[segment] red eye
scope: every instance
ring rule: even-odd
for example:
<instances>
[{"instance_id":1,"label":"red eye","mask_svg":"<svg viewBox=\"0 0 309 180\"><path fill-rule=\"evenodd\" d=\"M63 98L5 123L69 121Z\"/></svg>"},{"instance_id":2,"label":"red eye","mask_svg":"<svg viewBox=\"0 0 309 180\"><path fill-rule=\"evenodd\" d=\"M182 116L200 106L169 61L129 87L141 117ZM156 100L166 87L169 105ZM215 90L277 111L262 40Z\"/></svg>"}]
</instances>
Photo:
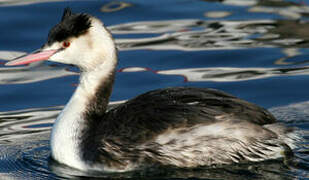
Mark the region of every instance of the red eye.
<instances>
[{"instance_id":1,"label":"red eye","mask_svg":"<svg viewBox=\"0 0 309 180\"><path fill-rule=\"evenodd\" d=\"M70 46L70 42L64 41L66 42L63 42L62 46L63 44L63 48L64 46L66 48Z\"/></svg>"}]
</instances>

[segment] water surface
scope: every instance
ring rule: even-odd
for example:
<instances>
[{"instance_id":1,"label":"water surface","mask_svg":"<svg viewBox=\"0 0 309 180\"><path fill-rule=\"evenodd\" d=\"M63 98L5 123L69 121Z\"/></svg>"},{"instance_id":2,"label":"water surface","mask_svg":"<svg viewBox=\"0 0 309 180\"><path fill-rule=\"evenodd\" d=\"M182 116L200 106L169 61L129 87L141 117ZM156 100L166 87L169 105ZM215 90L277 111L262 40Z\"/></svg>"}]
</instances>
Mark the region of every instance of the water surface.
<instances>
[{"instance_id":1,"label":"water surface","mask_svg":"<svg viewBox=\"0 0 309 180\"><path fill-rule=\"evenodd\" d=\"M309 173L308 154L306 147L295 149L295 157L287 161L277 160L258 163L215 168L177 169L170 167L148 169L143 171L124 173L116 173L86 174L58 164L50 160L49 135L52 124L60 111L69 99L78 82L79 71L74 67L50 62L36 63L27 66L13 67L4 67L3 63L26 52L30 52L38 48L45 42L49 29L58 22L65 7L69 6L76 12L84 12L92 14L101 19L114 35L119 51L119 63L115 85L111 101L117 102L129 99L144 92L158 88L181 86L209 87L222 90L269 109L277 118L288 126L298 127L305 132L303 145L307 145L309 140L306 135L309 128L309 95L308 91L309 69L309 42L309 0L272 1L268 0L258 1L250 0L246 1L236 0L214 1L201 0L113 1L38 1L2 0L0 6L0 90L0 179L51 179L80 178L84 176L92 176L103 178L137 177L147 179L191 178L220 179L297 179L307 178Z\"/></svg>"}]
</instances>

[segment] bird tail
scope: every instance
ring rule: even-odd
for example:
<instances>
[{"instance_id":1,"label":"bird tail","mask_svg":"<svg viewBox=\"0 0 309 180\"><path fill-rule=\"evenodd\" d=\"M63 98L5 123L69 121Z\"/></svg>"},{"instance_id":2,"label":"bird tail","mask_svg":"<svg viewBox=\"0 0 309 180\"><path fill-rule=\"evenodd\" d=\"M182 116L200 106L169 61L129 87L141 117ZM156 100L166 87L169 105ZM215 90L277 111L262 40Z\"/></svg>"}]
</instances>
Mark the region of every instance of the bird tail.
<instances>
[{"instance_id":1,"label":"bird tail","mask_svg":"<svg viewBox=\"0 0 309 180\"><path fill-rule=\"evenodd\" d=\"M304 141L303 136L304 138L304 132L301 130L295 127L288 127L285 125L281 123L273 123L275 124L270 124L264 125L264 127L270 130L278 135L279 140L289 146L289 148L294 149L302 147L304 145L302 145Z\"/></svg>"}]
</instances>

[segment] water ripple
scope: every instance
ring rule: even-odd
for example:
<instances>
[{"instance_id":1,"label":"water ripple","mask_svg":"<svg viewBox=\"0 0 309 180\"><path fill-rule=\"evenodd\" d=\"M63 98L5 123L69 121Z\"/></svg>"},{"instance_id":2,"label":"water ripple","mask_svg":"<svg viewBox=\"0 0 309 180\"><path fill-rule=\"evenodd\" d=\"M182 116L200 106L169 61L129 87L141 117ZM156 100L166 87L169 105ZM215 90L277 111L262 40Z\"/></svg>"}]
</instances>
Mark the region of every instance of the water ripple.
<instances>
[{"instance_id":1,"label":"water ripple","mask_svg":"<svg viewBox=\"0 0 309 180\"><path fill-rule=\"evenodd\" d=\"M3 143L9 142L13 139L21 139L25 138L29 135L40 134L49 130L51 127L58 114L62 108L62 106L57 107L32 109L6 112L0 112L0 141L3 145Z\"/></svg>"},{"instance_id":2,"label":"water ripple","mask_svg":"<svg viewBox=\"0 0 309 180\"><path fill-rule=\"evenodd\" d=\"M157 21L147 21L121 24L108 27L114 34L160 34L153 37L145 38L117 38L116 41L120 50L134 50L141 49L164 50L181 50L185 51L208 50L235 49L245 48L270 47L308 47L309 34L307 32L309 25L306 23L290 20L257 20L235 21L207 21L196 19L190 20L179 20ZM292 27L296 31L289 31Z\"/></svg>"},{"instance_id":3,"label":"water ripple","mask_svg":"<svg viewBox=\"0 0 309 180\"><path fill-rule=\"evenodd\" d=\"M115 34L142 34L149 33L158 35L154 37L144 38L116 38L117 45L120 50L140 50L144 49L161 50L175 50L192 51L211 50L234 49L265 47L282 47L282 52L285 56L279 59L274 60L274 64L281 65L304 64L309 62L306 59L299 62L288 62L292 57L301 56L301 49L308 46L309 35L306 30L309 26L308 24L296 21L286 20L260 20L238 21L213 21L195 20L190 20L151 21L128 23L111 26L108 28ZM226 67L208 68L186 69L169 70L158 72L157 73L168 75L181 75L185 77L186 81L235 81L255 79L283 75L307 75L306 67L295 67L285 69L279 68L248 68ZM0 78L0 84L9 84L30 83L55 78L72 75L78 75L78 73L70 71L62 66L56 66L44 65L39 62L28 66L16 67L1 67L0 72L2 75ZM23 54L23 52L9 51L0 51L0 58L4 60L8 60ZM293 28L296 31L286 31Z\"/></svg>"},{"instance_id":4,"label":"water ripple","mask_svg":"<svg viewBox=\"0 0 309 180\"><path fill-rule=\"evenodd\" d=\"M149 71L157 74L164 75L178 75L183 77L185 82L203 82L207 81L222 82L231 82L251 80L274 77L283 76L309 75L309 67L303 67L281 68L243 68L227 67L205 68L193 68L179 69L156 71L149 68L139 67L129 67L127 68L122 68L119 72L134 72Z\"/></svg>"},{"instance_id":5,"label":"water ripple","mask_svg":"<svg viewBox=\"0 0 309 180\"><path fill-rule=\"evenodd\" d=\"M8 67L1 67L0 70L0 84L16 84L31 83L50 79L67 76L74 75L78 75L78 73L70 71L68 71L65 67L61 66L52 65L46 65L45 66L43 62L36 62L30 64L26 66ZM14 51L0 51L0 59L6 60L10 60L22 55L26 53L22 52Z\"/></svg>"},{"instance_id":6,"label":"water ripple","mask_svg":"<svg viewBox=\"0 0 309 180\"><path fill-rule=\"evenodd\" d=\"M64 0L26 0L28 1L20 0L1 0L0 2L0 6L12 6L27 5L31 4L40 3L53 2L66 1Z\"/></svg>"},{"instance_id":7,"label":"water ripple","mask_svg":"<svg viewBox=\"0 0 309 180\"><path fill-rule=\"evenodd\" d=\"M49 137L51 128L53 123L63 106L56 106L58 107L38 108L5 112L0 112L0 174L1 178L14 179L24 179L25 177L33 179L42 179L49 178L53 179L58 178L55 174L51 173L50 166L49 168L50 158ZM81 175L79 171L73 170L68 167L64 167L65 170L70 169L71 173L66 173L76 176ZM113 108L124 101L117 101L109 103L109 108Z\"/></svg>"}]
</instances>

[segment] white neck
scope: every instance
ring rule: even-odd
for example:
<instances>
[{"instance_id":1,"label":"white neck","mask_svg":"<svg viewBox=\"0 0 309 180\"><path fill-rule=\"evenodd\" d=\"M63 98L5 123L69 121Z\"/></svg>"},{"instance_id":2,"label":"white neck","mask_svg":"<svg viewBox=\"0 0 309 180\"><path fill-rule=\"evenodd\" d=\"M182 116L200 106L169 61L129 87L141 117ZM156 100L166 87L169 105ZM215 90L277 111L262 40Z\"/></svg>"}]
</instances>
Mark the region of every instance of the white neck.
<instances>
[{"instance_id":1,"label":"white neck","mask_svg":"<svg viewBox=\"0 0 309 180\"><path fill-rule=\"evenodd\" d=\"M82 160L80 153L80 143L83 138L82 130L87 126L87 120L85 117L85 113L91 104L92 103L96 103L92 101L103 86L111 86L111 78L114 78L114 73L117 62L116 56L113 56L112 60L108 60L96 68L90 71L86 72L82 72L80 79L80 83L70 100L56 120L53 126L51 136L51 149L52 157L56 160L61 163L66 164L75 168L83 170L92 169L87 163ZM109 95L108 94L104 101L108 101ZM104 107L103 109L100 111L105 111ZM105 82L109 82L106 85Z\"/></svg>"}]
</instances>

